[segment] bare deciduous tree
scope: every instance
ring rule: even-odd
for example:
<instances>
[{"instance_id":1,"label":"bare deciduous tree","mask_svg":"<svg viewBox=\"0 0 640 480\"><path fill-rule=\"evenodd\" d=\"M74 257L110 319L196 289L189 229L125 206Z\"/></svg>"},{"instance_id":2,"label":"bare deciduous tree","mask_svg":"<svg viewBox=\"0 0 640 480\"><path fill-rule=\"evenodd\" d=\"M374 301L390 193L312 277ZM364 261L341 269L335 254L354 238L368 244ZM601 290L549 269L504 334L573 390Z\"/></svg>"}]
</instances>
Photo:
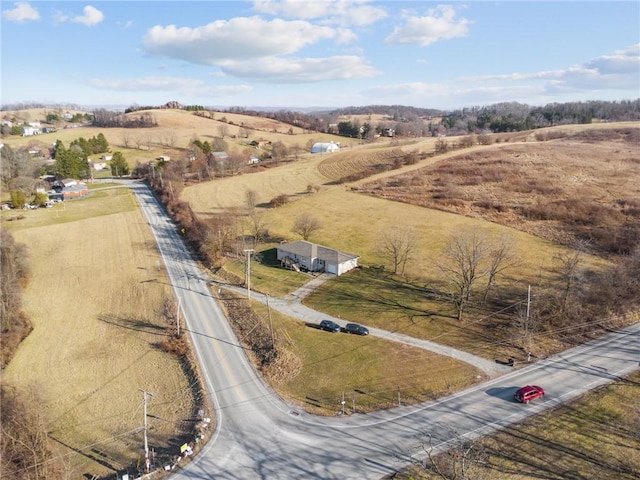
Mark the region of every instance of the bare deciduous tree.
<instances>
[{"instance_id":1,"label":"bare deciduous tree","mask_svg":"<svg viewBox=\"0 0 640 480\"><path fill-rule=\"evenodd\" d=\"M537 307L532 308L528 299L527 305L522 305L518 308L515 321L515 325L518 333L518 338L522 348L529 354L533 351L535 343L535 335L540 323L540 316Z\"/></svg>"},{"instance_id":2,"label":"bare deciduous tree","mask_svg":"<svg viewBox=\"0 0 640 480\"><path fill-rule=\"evenodd\" d=\"M150 151L154 141L153 136L151 133L147 133L145 136L145 143L147 147L147 151L148 149Z\"/></svg>"},{"instance_id":3,"label":"bare deciduous tree","mask_svg":"<svg viewBox=\"0 0 640 480\"><path fill-rule=\"evenodd\" d=\"M470 300L473 287L479 278L487 274L482 268L482 262L486 260L488 249L486 240L476 232L465 231L453 236L445 247L442 256L442 260L437 267L444 273L452 287L452 298L457 310L457 317L460 321Z\"/></svg>"},{"instance_id":4,"label":"bare deciduous tree","mask_svg":"<svg viewBox=\"0 0 640 480\"><path fill-rule=\"evenodd\" d=\"M0 387L0 412L1 417L0 428L0 467L3 477L30 480L50 479L58 477L55 470L60 466L55 462L51 461L48 443L46 423L37 398L37 387L31 388L29 393L20 391L3 383Z\"/></svg>"},{"instance_id":5,"label":"bare deciduous tree","mask_svg":"<svg viewBox=\"0 0 640 480\"><path fill-rule=\"evenodd\" d=\"M454 438L445 443L450 447L446 451L442 451L436 447L433 438L429 435L429 441L423 448L427 456L426 460L422 466L424 470L432 472L440 478L444 480L479 480L485 477L480 468L487 462L487 453L481 443L476 441L467 439L455 432Z\"/></svg>"},{"instance_id":6,"label":"bare deciduous tree","mask_svg":"<svg viewBox=\"0 0 640 480\"><path fill-rule=\"evenodd\" d=\"M307 213L304 213L299 216L296 219L293 226L292 231L302 236L304 240L308 240L312 234L321 228L321 224L317 218Z\"/></svg>"},{"instance_id":7,"label":"bare deciduous tree","mask_svg":"<svg viewBox=\"0 0 640 480\"><path fill-rule=\"evenodd\" d=\"M562 296L560 302L560 314L564 313L566 310L569 298L580 272L579 267L583 251L585 246L580 244L575 250L564 254L555 255L553 259L556 263L556 271L563 285L562 292Z\"/></svg>"},{"instance_id":8,"label":"bare deciduous tree","mask_svg":"<svg viewBox=\"0 0 640 480\"><path fill-rule=\"evenodd\" d=\"M245 204L250 213L251 212L256 209L256 207L258 203L258 192L254 190L249 189L245 191Z\"/></svg>"},{"instance_id":9,"label":"bare deciduous tree","mask_svg":"<svg viewBox=\"0 0 640 480\"><path fill-rule=\"evenodd\" d=\"M435 144L435 152L439 154L444 153L445 153L449 150L449 146L447 141L443 139L438 139Z\"/></svg>"},{"instance_id":10,"label":"bare deciduous tree","mask_svg":"<svg viewBox=\"0 0 640 480\"><path fill-rule=\"evenodd\" d=\"M249 130L245 127L240 127L238 130L238 136L241 138L248 138L249 136Z\"/></svg>"},{"instance_id":11,"label":"bare deciduous tree","mask_svg":"<svg viewBox=\"0 0 640 480\"><path fill-rule=\"evenodd\" d=\"M177 140L177 136L175 132L176 131L170 130L172 131L167 132L165 136L165 145L169 147L174 147L175 144Z\"/></svg>"},{"instance_id":12,"label":"bare deciduous tree","mask_svg":"<svg viewBox=\"0 0 640 480\"><path fill-rule=\"evenodd\" d=\"M407 263L411 258L411 256L416 246L416 237L413 231L409 229L393 229L383 233L379 244L378 251L381 256L392 264L394 274L400 273L403 274Z\"/></svg>"},{"instance_id":13,"label":"bare deciduous tree","mask_svg":"<svg viewBox=\"0 0 640 480\"><path fill-rule=\"evenodd\" d=\"M509 269L517 266L517 259L514 253L512 241L509 237L502 237L489 246L487 272L487 281L484 294L484 301L486 302L491 288L494 284L497 277Z\"/></svg>"}]
</instances>

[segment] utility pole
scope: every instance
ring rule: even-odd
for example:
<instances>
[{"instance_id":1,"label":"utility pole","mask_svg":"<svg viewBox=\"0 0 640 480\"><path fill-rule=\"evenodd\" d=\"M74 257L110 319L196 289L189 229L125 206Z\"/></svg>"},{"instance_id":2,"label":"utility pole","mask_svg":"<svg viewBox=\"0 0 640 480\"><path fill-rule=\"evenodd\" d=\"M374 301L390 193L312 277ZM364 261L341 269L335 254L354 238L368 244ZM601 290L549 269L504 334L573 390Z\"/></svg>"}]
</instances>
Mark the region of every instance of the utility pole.
<instances>
[{"instance_id":1,"label":"utility pole","mask_svg":"<svg viewBox=\"0 0 640 480\"><path fill-rule=\"evenodd\" d=\"M250 254L254 252L254 249L244 249L244 253L245 252L247 256L246 267L246 276L247 294L247 298L250 299Z\"/></svg>"},{"instance_id":2,"label":"utility pole","mask_svg":"<svg viewBox=\"0 0 640 480\"><path fill-rule=\"evenodd\" d=\"M139 389L143 394L143 404L144 424L143 422L144 428L144 439L145 461L145 465L146 473L149 473L150 469L150 464L148 442L148 433L147 435L148 430L147 423L147 400L148 396L154 396L145 390Z\"/></svg>"},{"instance_id":3,"label":"utility pole","mask_svg":"<svg viewBox=\"0 0 640 480\"><path fill-rule=\"evenodd\" d=\"M178 297L178 302L176 315L177 317L176 321L177 329L177 337L180 337L180 313L181 297Z\"/></svg>"},{"instance_id":4,"label":"utility pole","mask_svg":"<svg viewBox=\"0 0 640 480\"><path fill-rule=\"evenodd\" d=\"M268 310L268 314L270 329L272 344L272 349L275 350L275 339L274 335L272 319L270 311L269 298L268 294L267 296L266 294L266 303Z\"/></svg>"}]
</instances>

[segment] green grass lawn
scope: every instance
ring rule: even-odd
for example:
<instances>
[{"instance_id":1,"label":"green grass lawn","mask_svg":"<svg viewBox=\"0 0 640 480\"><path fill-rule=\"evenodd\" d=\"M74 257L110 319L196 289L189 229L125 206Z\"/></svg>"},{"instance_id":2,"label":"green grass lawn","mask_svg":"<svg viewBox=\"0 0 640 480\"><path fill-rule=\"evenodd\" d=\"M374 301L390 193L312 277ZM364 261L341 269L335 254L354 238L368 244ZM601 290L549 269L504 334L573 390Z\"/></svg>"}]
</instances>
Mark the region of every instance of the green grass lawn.
<instances>
[{"instance_id":1,"label":"green grass lawn","mask_svg":"<svg viewBox=\"0 0 640 480\"><path fill-rule=\"evenodd\" d=\"M19 229L46 226L62 223L72 222L88 218L134 210L137 206L136 200L128 187L112 188L100 190L91 189L89 194L84 198L69 200L55 204L52 208L40 208L32 210L22 210L18 209L1 212L2 227L10 231ZM104 183L98 185L104 187Z\"/></svg>"},{"instance_id":2,"label":"green grass lawn","mask_svg":"<svg viewBox=\"0 0 640 480\"><path fill-rule=\"evenodd\" d=\"M275 297L282 297L294 291L313 278L309 275L280 268L280 263L276 259L276 252L275 247L268 246L258 249L258 254L261 258L261 261L251 260L250 271L250 275L251 289ZM246 259L227 261L224 267L225 270L238 280L237 282L244 285L246 274Z\"/></svg>"},{"instance_id":3,"label":"green grass lawn","mask_svg":"<svg viewBox=\"0 0 640 480\"><path fill-rule=\"evenodd\" d=\"M275 311L268 312L266 305L253 301L253 307L265 321L270 315L274 331L281 341L281 348L287 349L299 359L300 367L295 376L287 378L276 385L277 391L288 400L302 406L308 411L321 414L335 414L340 411L343 394L345 399L345 413L364 412L397 406L399 396L401 404L413 404L433 399L465 388L485 379L481 371L468 364L424 350L369 336L362 337L343 333L329 333Z\"/></svg>"},{"instance_id":4,"label":"green grass lawn","mask_svg":"<svg viewBox=\"0 0 640 480\"><path fill-rule=\"evenodd\" d=\"M400 277L383 273L371 268L363 268L335 278L323 285L304 299L304 303L310 307L337 317L374 327L448 345L490 359L512 357L518 359L522 353L510 343L512 332L506 327L504 318L479 309L469 308L462 321L457 321L455 308L447 297L435 289L438 285L431 284L428 288L423 282L412 283Z\"/></svg>"}]
</instances>

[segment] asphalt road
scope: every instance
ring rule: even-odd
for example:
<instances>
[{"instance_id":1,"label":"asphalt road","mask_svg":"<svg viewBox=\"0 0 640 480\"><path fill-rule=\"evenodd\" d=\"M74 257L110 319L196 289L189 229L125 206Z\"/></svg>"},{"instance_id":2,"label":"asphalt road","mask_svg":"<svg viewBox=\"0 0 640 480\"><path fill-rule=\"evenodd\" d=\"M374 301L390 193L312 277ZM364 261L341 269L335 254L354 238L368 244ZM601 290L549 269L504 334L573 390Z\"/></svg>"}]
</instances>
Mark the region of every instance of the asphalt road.
<instances>
[{"instance_id":1,"label":"asphalt road","mask_svg":"<svg viewBox=\"0 0 640 480\"><path fill-rule=\"evenodd\" d=\"M133 189L153 231L175 292L180 300L184 317L212 399L216 424L215 435L193 461L172 476L175 480L194 479L378 479L424 457L424 447L429 444L442 449L457 433L470 437L479 436L542 411L638 369L640 360L640 323L605 337L496 378L486 383L437 401L411 407L401 407L377 413L330 417L314 417L285 403L255 374L242 348L209 290L209 279L190 258L173 223L143 184L132 184ZM527 384L541 384L548 393L542 399L526 405L516 403L511 397L517 388Z\"/></svg>"}]
</instances>

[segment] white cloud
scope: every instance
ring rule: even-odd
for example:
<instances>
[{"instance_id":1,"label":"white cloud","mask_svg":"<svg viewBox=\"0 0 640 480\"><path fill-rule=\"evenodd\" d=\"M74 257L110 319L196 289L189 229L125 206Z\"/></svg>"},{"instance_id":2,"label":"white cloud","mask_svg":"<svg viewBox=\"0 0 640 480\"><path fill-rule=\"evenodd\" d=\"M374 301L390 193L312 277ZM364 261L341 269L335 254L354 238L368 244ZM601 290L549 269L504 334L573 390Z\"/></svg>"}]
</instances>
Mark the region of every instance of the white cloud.
<instances>
[{"instance_id":1,"label":"white cloud","mask_svg":"<svg viewBox=\"0 0 640 480\"><path fill-rule=\"evenodd\" d=\"M374 99L379 103L404 103L448 109L474 105L485 105L494 103L516 101L534 105L543 105L550 102L580 101L587 95L593 98L605 98L610 91L613 99L622 92L630 98L637 98L640 87L640 43L624 49L588 60L582 64L576 65L563 69L525 73L517 72L493 75L461 77L453 79L446 83L434 83L416 82L382 85L364 89L359 92L363 98L369 99L369 103L374 103Z\"/></svg>"},{"instance_id":2,"label":"white cloud","mask_svg":"<svg viewBox=\"0 0 640 480\"><path fill-rule=\"evenodd\" d=\"M268 0L255 0L253 9L261 13L289 18L306 19L316 19L325 24L330 24L364 26L374 23L388 16L386 10L378 6L372 5L371 0L325 0L321 1L301 0L284 0L280 1Z\"/></svg>"},{"instance_id":3,"label":"white cloud","mask_svg":"<svg viewBox=\"0 0 640 480\"><path fill-rule=\"evenodd\" d=\"M292 54L304 47L325 39L344 38L344 32L311 24L304 21L286 21L278 19L267 21L259 17L239 17L229 20L219 20L197 28L183 27L179 28L174 25L153 27L148 31L143 40L144 46L149 53L206 65L213 65L224 60L255 60L270 56Z\"/></svg>"},{"instance_id":4,"label":"white cloud","mask_svg":"<svg viewBox=\"0 0 640 480\"><path fill-rule=\"evenodd\" d=\"M13 9L8 10L4 10L2 14L4 18L10 21L20 23L26 21L32 21L39 20L40 16L38 10L26 2L16 2Z\"/></svg>"},{"instance_id":5,"label":"white cloud","mask_svg":"<svg viewBox=\"0 0 640 480\"><path fill-rule=\"evenodd\" d=\"M135 94L150 92L170 92L201 99L208 97L231 97L248 93L252 91L253 87L246 85L224 85L212 86L206 85L204 81L197 79L178 77L167 77L150 76L128 79L92 79L89 83L91 86L105 90L124 92L138 92Z\"/></svg>"},{"instance_id":6,"label":"white cloud","mask_svg":"<svg viewBox=\"0 0 640 480\"><path fill-rule=\"evenodd\" d=\"M70 19L71 22L78 23L82 24L86 26L93 26L103 21L104 19L104 15L101 11L94 7L90 5L83 7L83 15L76 16Z\"/></svg>"},{"instance_id":7,"label":"white cloud","mask_svg":"<svg viewBox=\"0 0 640 480\"><path fill-rule=\"evenodd\" d=\"M229 60L220 63L220 68L229 75L269 83L308 83L371 77L376 76L379 72L361 58L356 56L337 56L325 58L304 58L296 59L272 57L263 59L259 62L240 62Z\"/></svg>"},{"instance_id":8,"label":"white cloud","mask_svg":"<svg viewBox=\"0 0 640 480\"><path fill-rule=\"evenodd\" d=\"M441 5L433 9L429 10L426 16L414 16L406 12L404 14L404 23L396 27L392 33L384 40L391 44L416 44L422 46L427 46L441 40L447 40L458 37L465 37L468 33L468 27L471 22L463 18L456 18L456 13L453 7L445 5Z\"/></svg>"},{"instance_id":9,"label":"white cloud","mask_svg":"<svg viewBox=\"0 0 640 480\"><path fill-rule=\"evenodd\" d=\"M640 68L640 43L627 47L627 49L615 51L611 55L607 55L595 58L585 64L585 68L596 70L602 75L615 74L625 74L632 73L638 75Z\"/></svg>"},{"instance_id":10,"label":"white cloud","mask_svg":"<svg viewBox=\"0 0 640 480\"><path fill-rule=\"evenodd\" d=\"M625 49L616 51L608 55L600 56L583 63L559 70L524 73L515 73L461 78L457 81L471 83L495 83L506 84L510 82L531 82L546 81L545 90L550 93L557 92L568 93L589 90L635 90L640 92L640 44L635 44Z\"/></svg>"},{"instance_id":11,"label":"white cloud","mask_svg":"<svg viewBox=\"0 0 640 480\"><path fill-rule=\"evenodd\" d=\"M52 18L53 18L53 22L56 24L60 24L65 22L69 20L69 16L60 11L55 11Z\"/></svg>"},{"instance_id":12,"label":"white cloud","mask_svg":"<svg viewBox=\"0 0 640 480\"><path fill-rule=\"evenodd\" d=\"M125 91L164 91L181 90L187 88L192 88L201 86L204 82L202 80L177 77L165 77L150 76L131 79L106 79L102 78L90 80L90 84L95 87L106 89Z\"/></svg>"}]
</instances>

